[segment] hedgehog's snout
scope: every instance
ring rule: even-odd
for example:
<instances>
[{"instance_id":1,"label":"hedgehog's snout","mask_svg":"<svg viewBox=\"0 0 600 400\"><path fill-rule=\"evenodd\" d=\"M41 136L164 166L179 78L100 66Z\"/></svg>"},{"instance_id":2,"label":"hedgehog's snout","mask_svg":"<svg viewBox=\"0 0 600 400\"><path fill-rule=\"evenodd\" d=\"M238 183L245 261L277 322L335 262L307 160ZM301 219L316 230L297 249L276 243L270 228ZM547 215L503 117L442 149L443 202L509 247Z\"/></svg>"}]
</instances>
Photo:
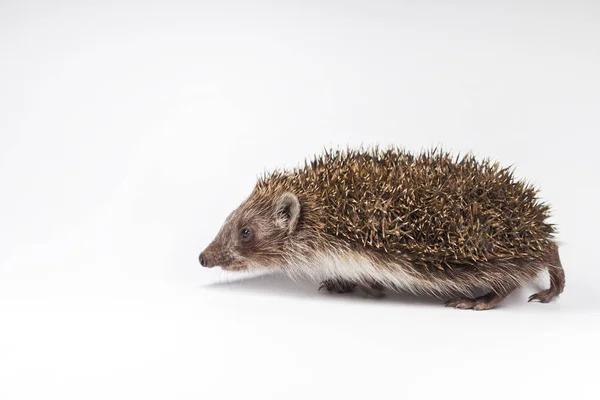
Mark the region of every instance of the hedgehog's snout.
<instances>
[{"instance_id":1,"label":"hedgehog's snout","mask_svg":"<svg viewBox=\"0 0 600 400\"><path fill-rule=\"evenodd\" d=\"M228 253L224 253L222 246L213 241L213 242L200 253L199 258L199 262L201 266L209 268L226 265L232 261L229 258L225 256Z\"/></svg>"},{"instance_id":2,"label":"hedgehog's snout","mask_svg":"<svg viewBox=\"0 0 600 400\"><path fill-rule=\"evenodd\" d=\"M214 262L214 257L210 257L207 253L206 250L199 255L199 261L201 265L201 266L210 268L215 266L216 265Z\"/></svg>"}]
</instances>

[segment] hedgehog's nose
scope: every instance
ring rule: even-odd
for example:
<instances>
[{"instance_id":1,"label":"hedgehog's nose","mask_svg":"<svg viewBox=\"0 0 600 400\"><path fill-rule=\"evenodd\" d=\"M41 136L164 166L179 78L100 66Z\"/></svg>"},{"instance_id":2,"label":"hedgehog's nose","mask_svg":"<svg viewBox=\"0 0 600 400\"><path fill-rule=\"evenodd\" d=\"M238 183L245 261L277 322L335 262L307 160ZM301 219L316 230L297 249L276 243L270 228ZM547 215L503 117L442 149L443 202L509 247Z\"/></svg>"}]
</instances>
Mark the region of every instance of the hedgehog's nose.
<instances>
[{"instance_id":1,"label":"hedgehog's nose","mask_svg":"<svg viewBox=\"0 0 600 400\"><path fill-rule=\"evenodd\" d=\"M201 266L206 267L211 267L212 265L211 266L207 257L204 253L201 253L199 256L199 261L201 265Z\"/></svg>"}]
</instances>

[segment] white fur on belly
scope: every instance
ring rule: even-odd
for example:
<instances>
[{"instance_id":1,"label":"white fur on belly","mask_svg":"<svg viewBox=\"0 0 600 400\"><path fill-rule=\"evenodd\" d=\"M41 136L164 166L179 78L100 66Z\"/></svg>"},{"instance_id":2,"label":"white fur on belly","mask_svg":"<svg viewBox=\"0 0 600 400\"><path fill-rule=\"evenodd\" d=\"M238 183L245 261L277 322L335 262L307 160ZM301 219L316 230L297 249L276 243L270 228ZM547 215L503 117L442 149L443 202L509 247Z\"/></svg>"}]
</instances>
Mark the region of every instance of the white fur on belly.
<instances>
[{"instance_id":1,"label":"white fur on belly","mask_svg":"<svg viewBox=\"0 0 600 400\"><path fill-rule=\"evenodd\" d=\"M375 265L371 258L352 252L335 252L331 251L314 254L310 258L292 260L283 268L291 277L307 277L316 281L321 281L329 279L340 279L360 283L377 282L389 288L410 292L416 294L426 293L438 296L459 289L450 282L437 282L429 280L423 280L411 273L411 268L407 261L400 260L394 263L387 263L383 265Z\"/></svg>"}]
</instances>

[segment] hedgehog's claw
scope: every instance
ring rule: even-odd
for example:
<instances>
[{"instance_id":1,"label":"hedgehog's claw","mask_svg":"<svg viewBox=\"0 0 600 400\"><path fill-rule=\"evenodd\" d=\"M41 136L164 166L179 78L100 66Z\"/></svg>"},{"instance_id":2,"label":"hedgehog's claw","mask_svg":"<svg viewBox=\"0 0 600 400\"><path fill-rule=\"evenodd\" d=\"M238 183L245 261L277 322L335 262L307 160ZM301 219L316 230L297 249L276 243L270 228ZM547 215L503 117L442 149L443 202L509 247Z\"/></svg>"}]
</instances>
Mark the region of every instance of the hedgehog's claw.
<instances>
[{"instance_id":1,"label":"hedgehog's claw","mask_svg":"<svg viewBox=\"0 0 600 400\"><path fill-rule=\"evenodd\" d=\"M557 292L551 288L551 289L544 290L538 293L534 294L529 297L528 302L530 302L536 300L542 303L547 303L551 301L553 297L557 296Z\"/></svg>"}]
</instances>

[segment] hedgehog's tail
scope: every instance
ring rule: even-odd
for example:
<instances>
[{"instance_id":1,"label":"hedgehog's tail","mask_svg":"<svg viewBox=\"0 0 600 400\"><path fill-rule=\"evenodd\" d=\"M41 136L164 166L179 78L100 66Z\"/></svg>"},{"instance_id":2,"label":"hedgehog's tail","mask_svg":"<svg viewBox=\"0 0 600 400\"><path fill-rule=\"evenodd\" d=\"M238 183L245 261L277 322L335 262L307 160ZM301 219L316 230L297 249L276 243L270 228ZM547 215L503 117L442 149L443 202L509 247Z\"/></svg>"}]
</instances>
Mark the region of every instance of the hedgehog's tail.
<instances>
[{"instance_id":1,"label":"hedgehog's tail","mask_svg":"<svg viewBox=\"0 0 600 400\"><path fill-rule=\"evenodd\" d=\"M558 246L554 245L549 255L548 262L548 268L550 279L550 288L535 294L529 297L529 301L538 300L543 303L547 303L553 298L558 295L563 291L565 284L565 276L558 252Z\"/></svg>"}]
</instances>

